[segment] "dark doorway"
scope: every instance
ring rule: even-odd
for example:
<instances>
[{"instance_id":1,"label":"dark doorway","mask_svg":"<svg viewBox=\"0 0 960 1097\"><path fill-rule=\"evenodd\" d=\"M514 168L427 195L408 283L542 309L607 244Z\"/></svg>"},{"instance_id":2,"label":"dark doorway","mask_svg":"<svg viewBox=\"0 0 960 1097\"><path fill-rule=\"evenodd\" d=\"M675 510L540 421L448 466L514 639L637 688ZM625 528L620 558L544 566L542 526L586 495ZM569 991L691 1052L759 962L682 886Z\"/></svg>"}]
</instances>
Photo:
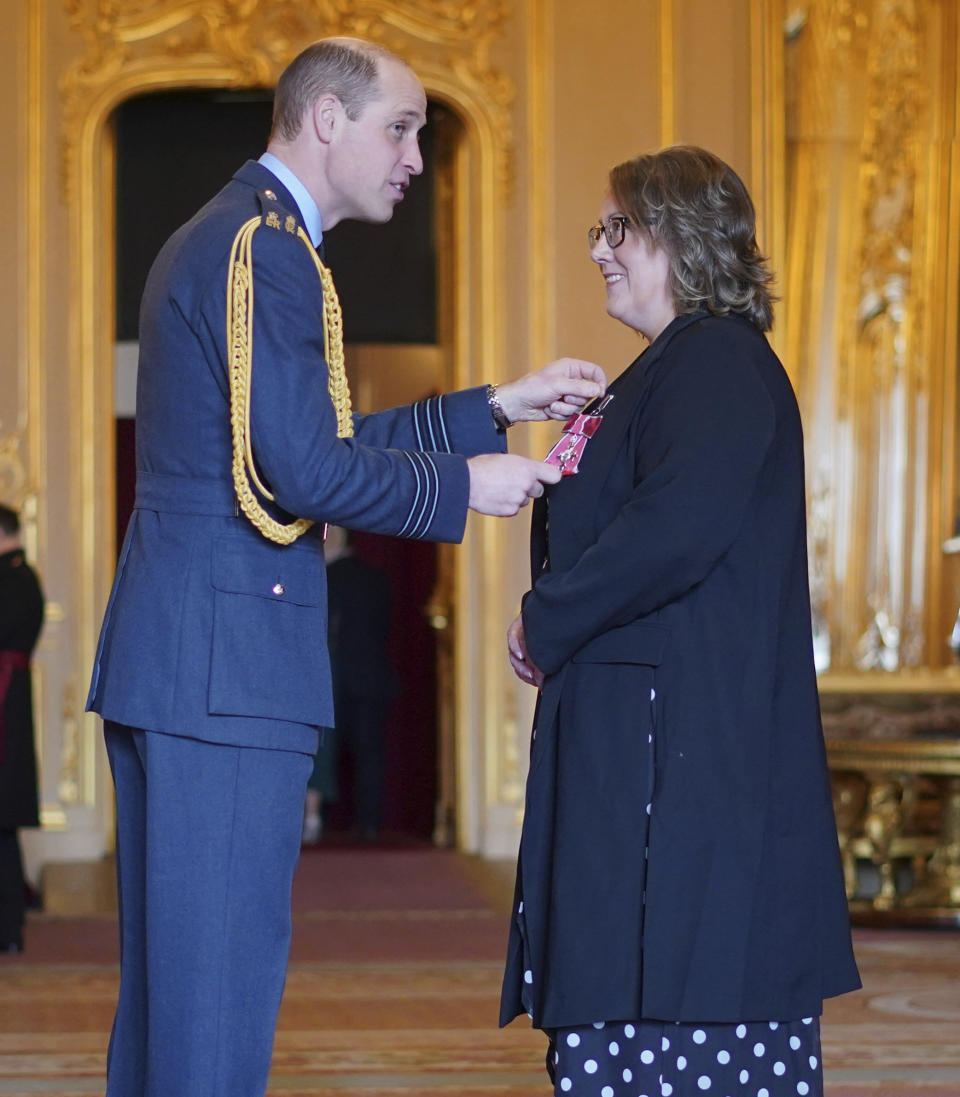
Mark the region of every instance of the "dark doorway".
<instances>
[{"instance_id":1,"label":"dark doorway","mask_svg":"<svg viewBox=\"0 0 960 1097\"><path fill-rule=\"evenodd\" d=\"M269 88L243 91L178 90L135 97L119 105L113 116L116 145L116 341L120 344L136 342L140 299L149 268L164 241L221 188L244 161L258 157L267 145L273 96ZM386 729L384 834L429 840L433 832L437 790L437 638L422 614L436 582L438 550L433 545L360 534L354 542L355 554L386 571L393 593L390 653L400 684ZM333 272L341 300L347 344L438 344L437 257L435 196L438 154L434 147L433 124L421 134L425 169L387 226L341 223L325 237L326 259ZM116 417L116 486L118 539L122 539L132 508L135 477L135 421L122 413ZM353 825L349 753L342 754L341 797L326 812L329 830L349 833ZM450 119L444 107L430 103L429 118ZM450 133L450 124L440 124L436 131ZM408 398L419 398L427 392L413 392Z\"/></svg>"}]
</instances>

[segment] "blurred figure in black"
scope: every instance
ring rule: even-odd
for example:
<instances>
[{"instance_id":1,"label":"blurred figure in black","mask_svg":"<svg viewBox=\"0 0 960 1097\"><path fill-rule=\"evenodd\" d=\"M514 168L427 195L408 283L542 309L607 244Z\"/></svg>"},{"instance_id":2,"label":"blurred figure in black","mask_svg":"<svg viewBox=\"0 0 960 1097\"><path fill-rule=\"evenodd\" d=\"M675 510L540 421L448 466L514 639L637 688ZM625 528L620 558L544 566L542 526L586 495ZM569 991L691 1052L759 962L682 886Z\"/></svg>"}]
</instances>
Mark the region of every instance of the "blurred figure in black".
<instances>
[{"instance_id":1,"label":"blurred figure in black","mask_svg":"<svg viewBox=\"0 0 960 1097\"><path fill-rule=\"evenodd\" d=\"M0 952L22 952L25 897L26 889L17 829L39 826L37 771L34 738L30 659L43 624L44 598L36 574L26 562L20 539L20 525L17 511L0 504Z\"/></svg>"},{"instance_id":2,"label":"blurred figure in black","mask_svg":"<svg viewBox=\"0 0 960 1097\"><path fill-rule=\"evenodd\" d=\"M373 840L380 832L384 774L385 726L396 684L388 655L392 595L387 577L380 569L356 557L351 550L349 530L330 525L324 545L328 593L328 640L333 681L335 728L325 730L307 790L303 832L304 844L317 843L322 832L322 804L337 799L339 755L343 749L351 756L353 769L353 802L355 827L362 840Z\"/></svg>"}]
</instances>

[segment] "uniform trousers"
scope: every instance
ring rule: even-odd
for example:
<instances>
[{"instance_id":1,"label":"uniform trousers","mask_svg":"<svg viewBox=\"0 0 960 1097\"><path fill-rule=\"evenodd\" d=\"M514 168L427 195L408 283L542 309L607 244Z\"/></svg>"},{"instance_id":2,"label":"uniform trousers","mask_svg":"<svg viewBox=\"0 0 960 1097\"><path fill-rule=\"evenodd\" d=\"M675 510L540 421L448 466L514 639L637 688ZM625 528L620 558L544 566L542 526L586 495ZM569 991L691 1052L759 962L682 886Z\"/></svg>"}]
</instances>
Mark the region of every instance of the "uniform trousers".
<instances>
[{"instance_id":1,"label":"uniform trousers","mask_svg":"<svg viewBox=\"0 0 960 1097\"><path fill-rule=\"evenodd\" d=\"M305 787L313 762L309 755L289 751L226 746L106 722L105 735L117 797L117 862L120 915L121 978L118 1004L108 1054L107 1097L263 1097L266 1091L277 1014L284 986L291 933L290 895L299 848Z\"/></svg>"}]
</instances>

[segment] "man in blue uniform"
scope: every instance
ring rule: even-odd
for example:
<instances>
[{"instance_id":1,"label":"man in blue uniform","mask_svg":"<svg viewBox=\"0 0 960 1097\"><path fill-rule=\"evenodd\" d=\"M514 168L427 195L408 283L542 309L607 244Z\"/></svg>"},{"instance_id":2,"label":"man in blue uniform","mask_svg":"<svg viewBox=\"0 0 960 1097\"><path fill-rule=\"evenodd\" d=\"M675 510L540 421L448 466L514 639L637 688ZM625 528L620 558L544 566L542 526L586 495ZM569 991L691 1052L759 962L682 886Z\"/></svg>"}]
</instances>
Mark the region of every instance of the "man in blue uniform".
<instances>
[{"instance_id":1,"label":"man in blue uniform","mask_svg":"<svg viewBox=\"0 0 960 1097\"><path fill-rule=\"evenodd\" d=\"M290 939L290 887L299 845L303 798L320 727L333 724L321 523L456 543L462 537L467 509L509 516L558 476L551 466L503 452L505 427L515 420L565 417L603 389L603 373L588 363L565 359L509 384L480 388L365 417L352 415L343 371L340 316L332 281L315 252L323 232L346 218L385 223L422 165L417 136L425 121L426 98L413 72L394 55L357 39L329 39L312 46L292 62L279 81L268 153L240 169L229 184L164 245L148 277L141 311L137 422L137 493L102 631L88 704L102 715L117 795L117 853L121 919L121 984L108 1061L108 1097L263 1097Z\"/></svg>"}]
</instances>

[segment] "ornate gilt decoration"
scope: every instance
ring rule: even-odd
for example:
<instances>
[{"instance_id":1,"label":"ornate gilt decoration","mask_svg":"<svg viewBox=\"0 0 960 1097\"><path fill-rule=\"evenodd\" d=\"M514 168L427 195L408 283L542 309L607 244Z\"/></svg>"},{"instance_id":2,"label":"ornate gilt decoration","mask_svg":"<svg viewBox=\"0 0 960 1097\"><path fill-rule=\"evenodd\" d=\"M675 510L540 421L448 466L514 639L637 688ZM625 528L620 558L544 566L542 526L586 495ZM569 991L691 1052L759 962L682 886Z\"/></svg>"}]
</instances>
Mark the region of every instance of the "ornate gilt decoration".
<instances>
[{"instance_id":1,"label":"ornate gilt decoration","mask_svg":"<svg viewBox=\"0 0 960 1097\"><path fill-rule=\"evenodd\" d=\"M57 789L60 803L64 805L78 805L81 801L82 775L82 727L77 715L81 710L81 695L76 676L71 676L63 690L61 710L61 741Z\"/></svg>"},{"instance_id":2,"label":"ornate gilt decoration","mask_svg":"<svg viewBox=\"0 0 960 1097\"><path fill-rule=\"evenodd\" d=\"M21 436L14 434L0 436L0 499L6 501L19 499L24 489L26 481L26 472L21 458L20 451L22 441Z\"/></svg>"},{"instance_id":3,"label":"ornate gilt decoration","mask_svg":"<svg viewBox=\"0 0 960 1097\"><path fill-rule=\"evenodd\" d=\"M790 211L784 296L788 323L786 357L793 374L805 419L811 511L810 569L820 669L893 672L904 668L941 667L948 661L940 571L928 547L942 540L939 509L931 505L943 475L939 445L944 433L941 416L954 417L954 407L937 403L957 354L930 306L947 295L942 273L948 242L929 227L947 218L949 206L940 183L949 169L949 153L944 153L948 109L937 110L937 95L952 95L948 5L907 0L813 0L792 10L786 26L787 193Z\"/></svg>"},{"instance_id":4,"label":"ornate gilt decoration","mask_svg":"<svg viewBox=\"0 0 960 1097\"><path fill-rule=\"evenodd\" d=\"M490 51L508 16L506 0L468 3L434 0L204 0L63 0L72 28L86 41L87 55L68 69L60 83L66 112L64 167L68 195L74 184L77 139L81 118L99 100L108 96L111 106L126 96L170 84L233 87L270 87L294 55L318 37L336 34L363 37L379 43L405 57L423 79L427 90L486 113L497 140L497 176L502 186L509 187L512 135L510 109L515 92L510 80L490 63Z\"/></svg>"}]
</instances>

